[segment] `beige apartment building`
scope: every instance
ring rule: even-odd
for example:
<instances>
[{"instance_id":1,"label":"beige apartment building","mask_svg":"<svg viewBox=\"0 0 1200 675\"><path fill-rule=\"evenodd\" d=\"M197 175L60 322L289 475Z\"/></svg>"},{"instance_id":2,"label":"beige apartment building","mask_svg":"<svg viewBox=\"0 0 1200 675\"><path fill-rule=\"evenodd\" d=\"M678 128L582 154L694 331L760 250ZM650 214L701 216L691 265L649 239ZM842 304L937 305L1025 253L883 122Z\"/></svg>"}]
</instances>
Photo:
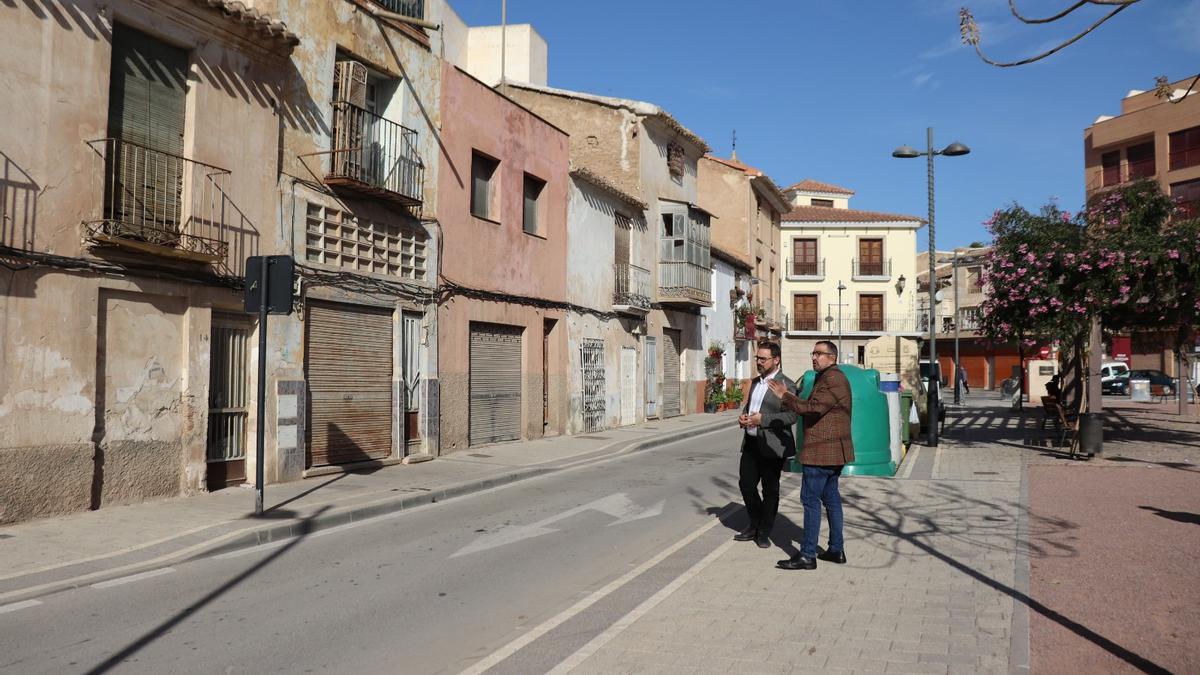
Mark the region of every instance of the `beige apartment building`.
<instances>
[{"instance_id":1,"label":"beige apartment building","mask_svg":"<svg viewBox=\"0 0 1200 675\"><path fill-rule=\"evenodd\" d=\"M1158 181L1164 192L1177 200L1193 215L1200 215L1200 86L1192 75L1178 81L1169 83L1164 87L1170 98L1160 97L1156 91L1131 90L1121 101L1119 114L1099 116L1084 132L1084 179L1088 199L1138 179L1147 178ZM1110 358L1128 358L1132 369L1156 369L1177 376L1175 359L1166 336L1153 332L1139 332L1124 338L1113 339L1106 349Z\"/></svg>"},{"instance_id":2,"label":"beige apartment building","mask_svg":"<svg viewBox=\"0 0 1200 675\"><path fill-rule=\"evenodd\" d=\"M841 362L862 364L867 343L885 334L918 339L921 333L916 310L915 291L917 286L916 233L925 223L920 217L850 209L849 202L855 191L806 178L784 190L792 209L781 217L780 248L784 253L782 296L791 309L784 344L785 370L800 373L812 367L807 356L816 341L830 336L840 344Z\"/></svg>"}]
</instances>

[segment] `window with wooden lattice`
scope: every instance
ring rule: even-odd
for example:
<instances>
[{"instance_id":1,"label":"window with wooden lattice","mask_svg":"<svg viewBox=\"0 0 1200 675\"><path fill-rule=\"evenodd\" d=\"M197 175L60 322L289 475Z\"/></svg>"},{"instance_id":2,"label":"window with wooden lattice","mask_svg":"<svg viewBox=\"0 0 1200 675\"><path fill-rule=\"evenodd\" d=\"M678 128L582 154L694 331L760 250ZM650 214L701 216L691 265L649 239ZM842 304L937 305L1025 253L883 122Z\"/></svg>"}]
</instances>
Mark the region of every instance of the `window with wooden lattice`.
<instances>
[{"instance_id":1,"label":"window with wooden lattice","mask_svg":"<svg viewBox=\"0 0 1200 675\"><path fill-rule=\"evenodd\" d=\"M667 146L667 164L670 175L674 178L680 178L684 175L685 169L686 155L682 146L675 143L669 143Z\"/></svg>"},{"instance_id":2,"label":"window with wooden lattice","mask_svg":"<svg viewBox=\"0 0 1200 675\"><path fill-rule=\"evenodd\" d=\"M386 223L368 220L351 213L309 202L307 209L306 228L307 233L306 260L346 268L354 271L381 274L415 280L425 280L427 276L427 236L417 225Z\"/></svg>"}]
</instances>

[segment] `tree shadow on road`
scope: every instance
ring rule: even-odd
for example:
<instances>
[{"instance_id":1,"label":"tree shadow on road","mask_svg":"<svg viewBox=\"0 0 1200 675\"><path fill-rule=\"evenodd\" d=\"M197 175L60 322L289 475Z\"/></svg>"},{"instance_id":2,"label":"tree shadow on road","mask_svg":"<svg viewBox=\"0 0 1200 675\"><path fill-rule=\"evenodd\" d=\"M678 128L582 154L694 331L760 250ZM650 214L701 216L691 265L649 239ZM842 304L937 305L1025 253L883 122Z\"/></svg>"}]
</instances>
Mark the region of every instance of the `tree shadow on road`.
<instances>
[{"instance_id":1,"label":"tree shadow on road","mask_svg":"<svg viewBox=\"0 0 1200 675\"><path fill-rule=\"evenodd\" d=\"M929 555L979 583L1008 596L1037 614L1059 625L1136 668L1146 672L1167 672L1162 666L1031 597L1028 593L990 576L962 557L984 557L988 551L1011 552L1015 544L1018 550L1032 556L1077 556L1077 551L1067 543L1039 544L1035 539L1076 529L1078 525L1064 519L1029 514L1029 534L1015 537L1021 505L1008 501L990 501L973 497L954 484L926 483L911 488L868 495L851 481L852 489L844 490L848 511L846 519L848 530L880 535L873 538L855 537L863 544L884 547L892 558L881 567L889 567L901 556Z\"/></svg>"},{"instance_id":2,"label":"tree shadow on road","mask_svg":"<svg viewBox=\"0 0 1200 675\"><path fill-rule=\"evenodd\" d=\"M239 585L280 558L298 545L313 531L315 520L325 511L332 507L325 506L300 522L296 527L299 535L266 557L195 602L191 604L166 621L158 625L118 652L88 671L88 675L106 673L169 632L215 600Z\"/></svg>"}]
</instances>

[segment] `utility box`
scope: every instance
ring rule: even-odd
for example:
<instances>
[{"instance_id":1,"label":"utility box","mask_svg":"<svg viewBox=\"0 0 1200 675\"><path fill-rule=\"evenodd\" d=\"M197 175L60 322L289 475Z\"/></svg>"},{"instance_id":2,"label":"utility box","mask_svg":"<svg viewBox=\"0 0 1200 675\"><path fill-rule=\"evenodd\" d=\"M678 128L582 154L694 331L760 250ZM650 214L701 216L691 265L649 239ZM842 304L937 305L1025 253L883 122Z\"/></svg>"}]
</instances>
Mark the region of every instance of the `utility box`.
<instances>
[{"instance_id":1,"label":"utility box","mask_svg":"<svg viewBox=\"0 0 1200 675\"><path fill-rule=\"evenodd\" d=\"M1131 379L1129 384L1131 401L1140 402L1151 402L1150 381L1147 379Z\"/></svg>"},{"instance_id":2,"label":"utility box","mask_svg":"<svg viewBox=\"0 0 1200 675\"><path fill-rule=\"evenodd\" d=\"M1028 360L1027 365L1027 376L1029 398L1030 402L1038 402L1042 396L1048 396L1047 385L1052 377L1058 373L1058 365L1056 360Z\"/></svg>"}]
</instances>

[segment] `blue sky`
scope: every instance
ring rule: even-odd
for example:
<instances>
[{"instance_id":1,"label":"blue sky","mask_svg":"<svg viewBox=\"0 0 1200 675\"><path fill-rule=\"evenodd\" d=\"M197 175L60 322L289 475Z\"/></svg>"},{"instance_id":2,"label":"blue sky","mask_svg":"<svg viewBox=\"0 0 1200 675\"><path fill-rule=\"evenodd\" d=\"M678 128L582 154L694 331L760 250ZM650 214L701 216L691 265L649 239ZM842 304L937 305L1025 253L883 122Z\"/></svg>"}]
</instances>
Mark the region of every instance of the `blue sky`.
<instances>
[{"instance_id":1,"label":"blue sky","mask_svg":"<svg viewBox=\"0 0 1200 675\"><path fill-rule=\"evenodd\" d=\"M934 126L936 148L958 139L972 148L971 155L937 159L937 244L940 249L987 238L981 223L996 209L1015 201L1034 209L1053 197L1071 211L1083 203L1083 131L1099 114L1117 114L1121 98L1131 89L1151 89L1157 74L1176 80L1200 72L1200 0L1142 0L1064 51L1032 65L1002 69L984 64L959 40L958 7L966 4L980 24L985 52L998 61L1023 58L1075 33L1098 18L1103 8L1086 6L1061 23L1047 26L1024 26L1009 14L1007 0L645 0L508 0L509 23L532 23L549 44L549 85L658 103L707 140L717 155L729 155L731 133L736 127L738 158L767 172L782 187L808 177L856 189L851 207L925 216L927 207L924 160L894 160L889 153L901 143L924 149L926 126ZM468 25L499 24L501 0L450 0ZM1018 0L1018 8L1029 17L1051 14L1070 4L1067 0Z\"/></svg>"}]
</instances>

